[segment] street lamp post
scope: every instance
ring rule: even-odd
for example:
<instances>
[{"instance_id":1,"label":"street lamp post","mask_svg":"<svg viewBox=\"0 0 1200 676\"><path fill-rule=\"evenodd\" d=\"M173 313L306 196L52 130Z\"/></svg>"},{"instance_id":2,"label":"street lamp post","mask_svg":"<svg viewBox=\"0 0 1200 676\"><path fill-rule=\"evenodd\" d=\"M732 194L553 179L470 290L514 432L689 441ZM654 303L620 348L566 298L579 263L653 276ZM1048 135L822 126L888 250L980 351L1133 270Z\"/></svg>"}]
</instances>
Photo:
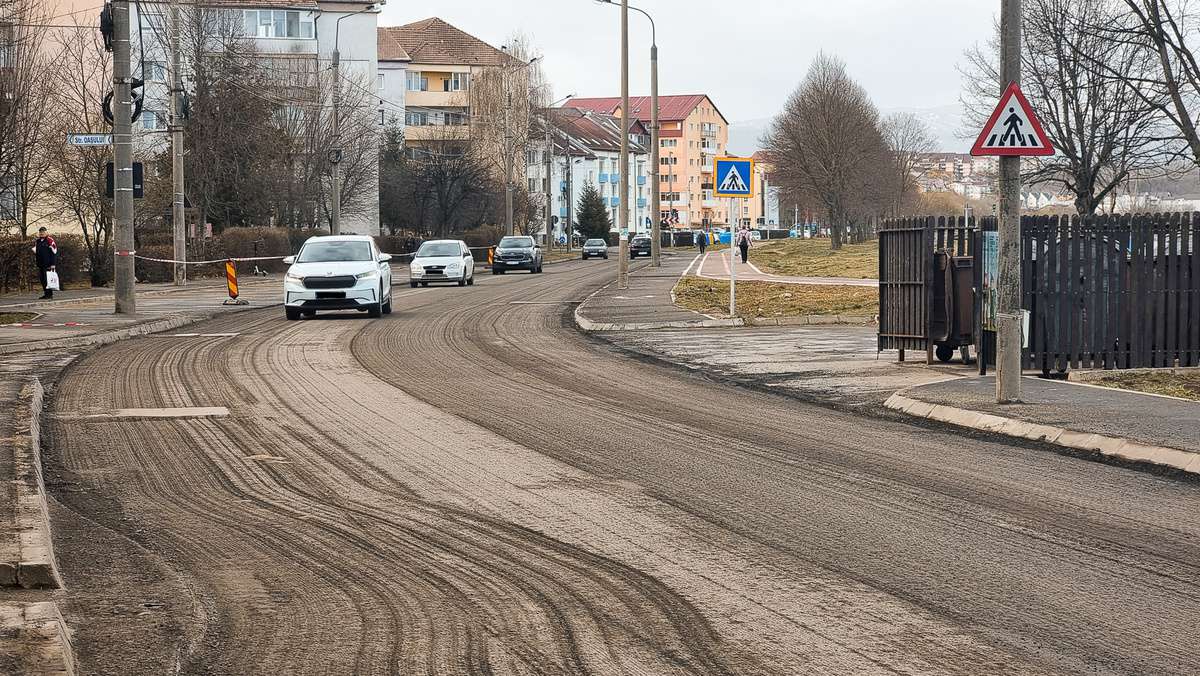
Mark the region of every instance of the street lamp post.
<instances>
[{"instance_id":1,"label":"street lamp post","mask_svg":"<svg viewBox=\"0 0 1200 676\"><path fill-rule=\"evenodd\" d=\"M550 110L574 96L574 94L570 94L552 103L548 104L543 112L543 123L545 134L546 154L544 160L546 175L545 195L546 199L545 214L546 237L545 242L546 250L549 251L552 245L552 219L553 187L552 183L553 163L553 143L551 129ZM568 251L570 250L569 237L568 235Z\"/></svg>"},{"instance_id":2,"label":"street lamp post","mask_svg":"<svg viewBox=\"0 0 1200 676\"><path fill-rule=\"evenodd\" d=\"M340 112L341 94L340 55L339 46L341 21L352 16L375 10L387 1L372 3L360 10L340 16L335 20L335 41L332 57L333 89L332 96L332 132L333 146L329 150L327 157L331 165L331 235L340 235L341 198L341 174L340 167L342 156L340 133Z\"/></svg>"},{"instance_id":3,"label":"street lamp post","mask_svg":"<svg viewBox=\"0 0 1200 676\"><path fill-rule=\"evenodd\" d=\"M650 21L652 40L650 55L651 67L651 154L649 176L651 184L652 246L652 266L657 267L661 265L661 238L660 165L660 134L658 84L658 53L656 35L656 27L653 17L646 11L634 6L628 5L627 0L623 0L622 11L626 11L626 7L640 13ZM603 4L618 4L613 0L596 0ZM623 49L627 60L627 35L625 35L626 45Z\"/></svg>"}]
</instances>

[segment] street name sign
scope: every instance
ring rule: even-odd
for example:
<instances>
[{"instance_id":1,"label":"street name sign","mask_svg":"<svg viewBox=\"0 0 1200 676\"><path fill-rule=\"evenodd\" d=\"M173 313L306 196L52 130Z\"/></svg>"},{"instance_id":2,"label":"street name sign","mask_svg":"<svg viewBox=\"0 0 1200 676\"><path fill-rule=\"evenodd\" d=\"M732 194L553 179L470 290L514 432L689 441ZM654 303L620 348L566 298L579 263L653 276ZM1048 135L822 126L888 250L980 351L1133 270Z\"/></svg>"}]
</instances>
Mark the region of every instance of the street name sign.
<instances>
[{"instance_id":1,"label":"street name sign","mask_svg":"<svg viewBox=\"0 0 1200 676\"><path fill-rule=\"evenodd\" d=\"M971 151L972 156L1050 156L1055 152L1052 144L1017 83L1013 81L1000 98L999 104L985 125Z\"/></svg>"},{"instance_id":2,"label":"street name sign","mask_svg":"<svg viewBox=\"0 0 1200 676\"><path fill-rule=\"evenodd\" d=\"M69 145L78 146L108 146L112 145L112 135L104 133L71 133L67 135L67 141Z\"/></svg>"},{"instance_id":3,"label":"street name sign","mask_svg":"<svg viewBox=\"0 0 1200 676\"><path fill-rule=\"evenodd\" d=\"M715 185L714 196L725 198L748 198L753 197L753 170L754 160L749 158L723 157L714 159L714 167Z\"/></svg>"}]
</instances>

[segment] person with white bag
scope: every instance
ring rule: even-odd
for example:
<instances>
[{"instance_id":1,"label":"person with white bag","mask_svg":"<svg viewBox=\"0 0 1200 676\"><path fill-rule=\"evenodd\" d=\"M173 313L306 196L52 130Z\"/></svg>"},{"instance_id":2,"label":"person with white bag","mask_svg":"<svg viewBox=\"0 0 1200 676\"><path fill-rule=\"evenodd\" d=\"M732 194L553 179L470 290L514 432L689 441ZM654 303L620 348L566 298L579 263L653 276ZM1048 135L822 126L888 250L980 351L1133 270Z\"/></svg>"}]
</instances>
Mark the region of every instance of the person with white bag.
<instances>
[{"instance_id":1,"label":"person with white bag","mask_svg":"<svg viewBox=\"0 0 1200 676\"><path fill-rule=\"evenodd\" d=\"M40 280L44 292L40 299L52 299L53 291L60 288L58 276L56 272L57 252L57 246L53 237L49 235L46 228L43 227L39 229L35 247L31 250L35 253Z\"/></svg>"}]
</instances>

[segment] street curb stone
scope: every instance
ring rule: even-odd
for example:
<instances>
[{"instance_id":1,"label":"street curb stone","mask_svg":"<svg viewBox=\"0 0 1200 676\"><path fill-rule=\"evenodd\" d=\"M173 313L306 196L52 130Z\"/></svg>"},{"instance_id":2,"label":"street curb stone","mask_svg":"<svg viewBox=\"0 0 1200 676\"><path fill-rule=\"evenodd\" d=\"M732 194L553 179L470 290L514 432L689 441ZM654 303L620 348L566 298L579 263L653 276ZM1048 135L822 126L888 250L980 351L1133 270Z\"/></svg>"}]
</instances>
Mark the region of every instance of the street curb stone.
<instances>
[{"instance_id":1,"label":"street curb stone","mask_svg":"<svg viewBox=\"0 0 1200 676\"><path fill-rule=\"evenodd\" d=\"M4 654L13 657L22 674L41 676L72 676L76 670L71 640L70 631L55 602L0 604L0 633L4 638Z\"/></svg>"},{"instance_id":2,"label":"street curb stone","mask_svg":"<svg viewBox=\"0 0 1200 676\"><path fill-rule=\"evenodd\" d=\"M11 525L14 538L10 542L16 546L6 548L5 558L14 560L5 561L3 568L4 583L29 589L38 588L61 588L61 580L56 565L53 551L47 502L41 460L41 418L44 399L44 390L39 380L34 376L23 389L12 442L14 472L15 522Z\"/></svg>"},{"instance_id":3,"label":"street curb stone","mask_svg":"<svg viewBox=\"0 0 1200 676\"><path fill-rule=\"evenodd\" d=\"M968 428L1053 444L1078 450L1093 452L1130 461L1152 463L1200 475L1200 453L1175 448L1143 444L1129 439L1077 431L938 404L921 401L905 395L905 390L890 396L884 403L884 407L917 417Z\"/></svg>"}]
</instances>

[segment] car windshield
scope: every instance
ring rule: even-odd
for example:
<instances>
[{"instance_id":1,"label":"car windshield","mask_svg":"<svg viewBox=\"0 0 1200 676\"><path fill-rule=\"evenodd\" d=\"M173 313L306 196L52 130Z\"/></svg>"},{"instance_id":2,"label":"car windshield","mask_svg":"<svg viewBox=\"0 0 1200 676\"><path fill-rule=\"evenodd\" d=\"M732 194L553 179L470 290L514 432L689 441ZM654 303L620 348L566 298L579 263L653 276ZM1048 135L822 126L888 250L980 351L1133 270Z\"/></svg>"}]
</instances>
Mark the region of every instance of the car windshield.
<instances>
[{"instance_id":1,"label":"car windshield","mask_svg":"<svg viewBox=\"0 0 1200 676\"><path fill-rule=\"evenodd\" d=\"M365 241L322 241L306 243L297 259L297 263L344 262L372 261L370 242Z\"/></svg>"},{"instance_id":2,"label":"car windshield","mask_svg":"<svg viewBox=\"0 0 1200 676\"><path fill-rule=\"evenodd\" d=\"M499 244L499 248L528 248L533 246L533 241L532 237L503 237Z\"/></svg>"},{"instance_id":3,"label":"car windshield","mask_svg":"<svg viewBox=\"0 0 1200 676\"><path fill-rule=\"evenodd\" d=\"M606 246L606 241L599 239L590 239L585 242L585 246Z\"/></svg>"},{"instance_id":4,"label":"car windshield","mask_svg":"<svg viewBox=\"0 0 1200 676\"><path fill-rule=\"evenodd\" d=\"M461 255L461 246L456 242L427 242L420 247L417 253L417 257L456 257Z\"/></svg>"}]
</instances>

